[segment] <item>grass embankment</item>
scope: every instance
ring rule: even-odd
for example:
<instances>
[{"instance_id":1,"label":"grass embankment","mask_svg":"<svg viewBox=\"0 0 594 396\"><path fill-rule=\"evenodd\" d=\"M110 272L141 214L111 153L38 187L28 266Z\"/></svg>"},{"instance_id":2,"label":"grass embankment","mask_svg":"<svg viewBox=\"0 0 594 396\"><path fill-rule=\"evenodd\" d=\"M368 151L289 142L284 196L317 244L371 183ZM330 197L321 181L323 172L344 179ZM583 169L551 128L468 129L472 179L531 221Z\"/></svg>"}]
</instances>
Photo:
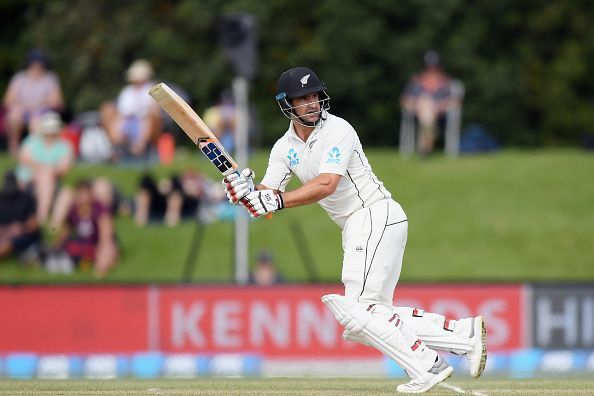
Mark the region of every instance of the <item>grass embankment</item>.
<instances>
[{"instance_id":1,"label":"grass embankment","mask_svg":"<svg viewBox=\"0 0 594 396\"><path fill-rule=\"evenodd\" d=\"M594 156L575 150L504 151L498 154L450 159L438 155L425 161L417 158L402 159L394 149L368 150L368 155L375 172L405 209L409 218L409 236L401 282L450 281L594 281L594 184L592 180ZM271 249L283 274L289 281L307 281L307 274L290 229L295 223L301 226L314 257L321 280L325 282L339 282L341 265L340 231L316 205L278 212L271 221L257 220L251 222L250 255L253 259L259 249ZM194 227L193 222L186 222L175 228L153 225L143 228L136 227L131 218L117 219L117 232L124 248L122 262L104 281L111 282L175 282L181 279ZM208 224L193 276L194 282L225 282L232 279L233 224L229 223ZM91 274L51 275L39 269L21 268L15 260L0 263L0 282L94 282ZM107 176L127 195L132 196L141 169L104 166L77 165L67 179L66 184L78 178L99 175ZM197 154L181 152L172 167L158 167L151 170L158 175L165 175L190 165L218 178L214 169ZM258 153L252 157L251 164L261 178L267 159L267 153ZM7 158L0 158L0 170L12 165Z\"/></svg>"}]
</instances>

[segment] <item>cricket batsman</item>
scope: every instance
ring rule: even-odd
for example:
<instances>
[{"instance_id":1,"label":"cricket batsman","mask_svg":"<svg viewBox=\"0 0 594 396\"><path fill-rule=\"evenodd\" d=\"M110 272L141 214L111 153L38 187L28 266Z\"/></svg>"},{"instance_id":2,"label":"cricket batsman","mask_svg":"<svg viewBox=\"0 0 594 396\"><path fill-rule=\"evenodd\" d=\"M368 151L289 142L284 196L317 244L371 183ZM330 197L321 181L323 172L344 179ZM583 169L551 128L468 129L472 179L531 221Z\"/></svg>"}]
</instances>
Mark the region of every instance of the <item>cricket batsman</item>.
<instances>
[{"instance_id":1,"label":"cricket batsman","mask_svg":"<svg viewBox=\"0 0 594 396\"><path fill-rule=\"evenodd\" d=\"M468 359L471 377L479 377L482 373L487 359L485 322L481 316L454 320L416 308L393 306L393 295L400 273L407 238L408 222L406 214L373 172L354 128L345 120L329 113L330 101L326 87L313 70L303 67L295 67L283 73L278 80L276 99L281 111L290 121L288 130L275 144L270 154L267 170L260 184L254 184L254 173L250 168L226 177L223 182L227 196L232 203L242 205L255 217L293 207L318 203L342 230L343 261L342 280L345 288L344 296L333 294L323 296L322 300L344 328L343 339L374 347L397 362L411 378L409 382L398 386L397 391L403 393L424 393L450 376L454 370L435 350L441 350L464 356ZM295 174L303 184L295 190L286 191L286 187Z\"/></svg>"}]
</instances>

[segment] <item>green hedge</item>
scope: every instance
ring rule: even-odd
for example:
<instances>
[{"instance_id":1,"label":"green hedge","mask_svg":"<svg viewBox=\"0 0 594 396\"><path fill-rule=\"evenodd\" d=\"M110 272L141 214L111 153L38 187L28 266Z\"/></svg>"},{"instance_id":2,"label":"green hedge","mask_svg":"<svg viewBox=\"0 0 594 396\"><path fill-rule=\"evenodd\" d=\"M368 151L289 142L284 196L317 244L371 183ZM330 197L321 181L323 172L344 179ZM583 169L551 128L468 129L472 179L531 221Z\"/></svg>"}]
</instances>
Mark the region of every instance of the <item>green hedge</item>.
<instances>
[{"instance_id":1,"label":"green hedge","mask_svg":"<svg viewBox=\"0 0 594 396\"><path fill-rule=\"evenodd\" d=\"M464 110L464 121L484 124L490 132L509 145L543 145L576 144L584 135L593 134L594 62L594 27L590 1L505 0L480 2L456 0L446 1L410 0L394 2L375 0L365 2L350 0L301 1L277 0L270 2L242 0L221 1L217 0L77 1L58 0L52 1L23 0L0 2L0 12L4 16L0 31L0 87L4 86L30 47L36 46L47 49L55 61L56 70L61 77L69 106L75 112L97 108L100 102L115 96L123 83L125 68L136 57L148 58L154 65L159 79L176 83L188 91L201 112L214 101L221 89L229 85L232 74L218 46L216 27L217 18L228 12L249 12L257 17L259 29L260 72L252 87L252 98L257 105L264 144L270 144L285 127L285 121L272 99L277 78L283 70L296 65L307 65L316 69L329 88L333 109L347 116L369 144L395 145L399 121L399 95L407 79L420 68L423 51L433 48L441 53L445 69L465 83L467 93Z\"/></svg>"}]
</instances>

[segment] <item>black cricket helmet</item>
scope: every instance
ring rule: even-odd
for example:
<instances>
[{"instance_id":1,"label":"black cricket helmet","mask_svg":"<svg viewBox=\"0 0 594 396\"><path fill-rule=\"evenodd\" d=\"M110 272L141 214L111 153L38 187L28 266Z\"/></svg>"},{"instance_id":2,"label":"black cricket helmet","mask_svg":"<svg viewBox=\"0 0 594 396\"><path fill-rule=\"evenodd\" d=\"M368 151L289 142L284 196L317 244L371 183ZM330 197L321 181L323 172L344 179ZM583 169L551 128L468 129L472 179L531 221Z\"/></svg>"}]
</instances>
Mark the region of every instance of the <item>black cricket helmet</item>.
<instances>
[{"instance_id":1,"label":"black cricket helmet","mask_svg":"<svg viewBox=\"0 0 594 396\"><path fill-rule=\"evenodd\" d=\"M330 108L329 102L330 98L326 92L326 87L313 70L305 67L296 67L286 71L280 76L277 86L277 93L275 97L284 115L290 119L301 123L307 126L314 126L299 119L294 111L295 107L292 105L290 100L296 98L308 95L314 93L319 93L318 100L320 104L321 114L320 120L325 118L323 113Z\"/></svg>"}]
</instances>

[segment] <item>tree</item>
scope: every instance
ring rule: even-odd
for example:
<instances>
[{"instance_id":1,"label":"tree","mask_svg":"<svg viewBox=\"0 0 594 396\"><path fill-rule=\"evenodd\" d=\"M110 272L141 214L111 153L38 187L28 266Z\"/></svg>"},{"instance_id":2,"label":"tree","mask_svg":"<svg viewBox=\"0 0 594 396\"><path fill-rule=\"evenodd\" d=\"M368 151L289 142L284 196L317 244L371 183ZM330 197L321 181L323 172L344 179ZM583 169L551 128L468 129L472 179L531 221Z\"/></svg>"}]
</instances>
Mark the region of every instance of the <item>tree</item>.
<instances>
[{"instance_id":1,"label":"tree","mask_svg":"<svg viewBox=\"0 0 594 396\"><path fill-rule=\"evenodd\" d=\"M589 1L547 2L543 0L485 2L412 0L395 3L378 0L364 2L331 0L297 2L282 0L267 3L245 0L218 1L214 0L74 1L31 2L3 2L0 11L12 21L4 25L0 53L0 80L6 83L29 47L46 48L54 59L57 71L62 79L67 102L75 112L97 108L101 101L115 97L124 82L124 71L132 60L142 57L153 62L159 79L176 83L189 91L198 110L210 105L222 89L230 85L232 73L219 48L216 32L217 19L226 12L249 12L256 16L259 28L260 71L251 90L264 126L264 142L270 145L286 127L286 119L281 117L273 100L276 81L281 72L292 66L301 65L313 67L329 87L333 112L349 119L368 143L390 145L396 144L400 114L398 100L406 80L421 67L422 53L428 49L435 49L441 54L446 71L464 82L467 90L463 121L481 123L504 143L516 145L532 145L575 143L583 133L592 133L594 86L593 80L594 35Z\"/></svg>"}]
</instances>

